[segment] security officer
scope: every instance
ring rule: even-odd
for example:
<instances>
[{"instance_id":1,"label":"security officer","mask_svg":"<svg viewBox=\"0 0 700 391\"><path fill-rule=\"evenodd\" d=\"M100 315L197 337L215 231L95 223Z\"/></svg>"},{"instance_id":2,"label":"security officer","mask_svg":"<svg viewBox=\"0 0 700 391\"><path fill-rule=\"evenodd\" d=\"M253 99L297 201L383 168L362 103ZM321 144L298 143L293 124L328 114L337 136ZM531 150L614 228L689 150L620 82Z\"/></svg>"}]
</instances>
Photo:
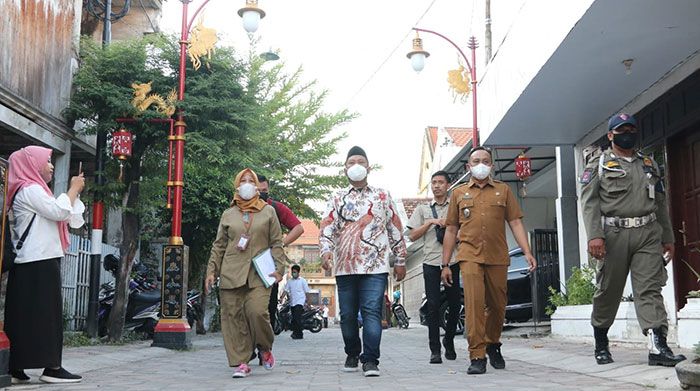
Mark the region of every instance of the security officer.
<instances>
[{"instance_id":1,"label":"security officer","mask_svg":"<svg viewBox=\"0 0 700 391\"><path fill-rule=\"evenodd\" d=\"M635 147L638 135L635 118L629 114L621 113L610 118L608 136L612 146L605 151L591 156L581 176L582 192L581 199L585 226L588 236L588 251L597 261L596 291L594 295L591 322L594 329L595 345L595 357L598 364L607 364L613 362L609 349L607 333L615 318L626 282L627 275L631 272L635 309L641 328L650 340L649 365L673 366L686 358L682 355L674 355L667 344L666 337L668 326L661 290L666 281L665 264L674 257L674 239L667 206L663 182L659 168L652 158L635 151Z\"/></svg>"},{"instance_id":2,"label":"security officer","mask_svg":"<svg viewBox=\"0 0 700 391\"><path fill-rule=\"evenodd\" d=\"M493 164L491 151L483 147L476 147L470 153L467 167L472 175L468 183L457 187L452 191L445 222L446 230L443 241L441 280L448 287L459 280L453 280L450 264L454 247L458 243L457 257L463 280L470 363L467 374L483 374L486 370L487 357L495 369L505 369L500 340L507 301L507 270L510 262L505 232L505 222L507 222L516 241L521 248L532 272L536 268L536 261L531 252L522 220L522 213L516 198L507 184L491 178L490 174Z\"/></svg>"}]
</instances>

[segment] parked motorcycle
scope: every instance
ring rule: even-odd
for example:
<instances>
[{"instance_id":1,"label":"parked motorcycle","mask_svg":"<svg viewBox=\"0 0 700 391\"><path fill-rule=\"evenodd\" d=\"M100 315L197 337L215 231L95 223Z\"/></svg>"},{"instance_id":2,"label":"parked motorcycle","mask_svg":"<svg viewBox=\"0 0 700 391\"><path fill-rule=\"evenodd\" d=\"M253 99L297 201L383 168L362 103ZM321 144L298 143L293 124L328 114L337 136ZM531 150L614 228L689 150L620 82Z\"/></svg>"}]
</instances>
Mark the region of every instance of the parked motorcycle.
<instances>
[{"instance_id":1,"label":"parked motorcycle","mask_svg":"<svg viewBox=\"0 0 700 391\"><path fill-rule=\"evenodd\" d=\"M149 338L153 337L155 327L159 320L161 295L156 283L151 281L142 274L138 273L129 281L129 293L124 326L125 330L141 332L145 333ZM107 334L107 326L115 295L115 289L114 282L102 284L99 295L98 320L98 334L101 338ZM120 262L116 256L110 254L105 257L103 267L115 276Z\"/></svg>"},{"instance_id":2,"label":"parked motorcycle","mask_svg":"<svg viewBox=\"0 0 700 391\"><path fill-rule=\"evenodd\" d=\"M188 323L191 328L195 326L193 325L203 317L203 312L201 307L200 300L201 293L194 289L187 291L187 307L186 314Z\"/></svg>"},{"instance_id":3,"label":"parked motorcycle","mask_svg":"<svg viewBox=\"0 0 700 391\"><path fill-rule=\"evenodd\" d=\"M302 328L316 334L321 331L323 327L323 322L322 311L320 308L312 306L306 306L302 315ZM276 336L284 331L291 330L292 326L292 320L291 307L288 301L280 304L278 307L276 321L273 330Z\"/></svg>"},{"instance_id":4,"label":"parked motorcycle","mask_svg":"<svg viewBox=\"0 0 700 391\"><path fill-rule=\"evenodd\" d=\"M394 301L391 306L392 313L397 321L398 327L401 328L408 329L410 317L407 314L403 305L399 301L401 296L399 290L394 293Z\"/></svg>"},{"instance_id":5,"label":"parked motorcycle","mask_svg":"<svg viewBox=\"0 0 700 391\"><path fill-rule=\"evenodd\" d=\"M438 314L438 320L441 328L445 329L446 327L450 311L446 293L443 286L441 284L440 291L440 306ZM460 306L460 312L457 321L455 332L457 334L464 334L465 316L465 308L463 304L463 297ZM427 326L427 299L425 293L422 296L421 306L419 310L420 320L421 325Z\"/></svg>"}]
</instances>

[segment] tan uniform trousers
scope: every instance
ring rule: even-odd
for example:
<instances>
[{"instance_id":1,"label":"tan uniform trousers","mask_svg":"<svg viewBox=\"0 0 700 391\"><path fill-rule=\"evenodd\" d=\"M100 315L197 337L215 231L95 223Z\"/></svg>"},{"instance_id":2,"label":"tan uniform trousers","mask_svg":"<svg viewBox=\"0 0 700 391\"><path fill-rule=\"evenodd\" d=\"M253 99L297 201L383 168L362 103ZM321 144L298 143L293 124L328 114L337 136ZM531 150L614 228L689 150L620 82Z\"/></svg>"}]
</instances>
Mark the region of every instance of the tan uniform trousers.
<instances>
[{"instance_id":1,"label":"tan uniform trousers","mask_svg":"<svg viewBox=\"0 0 700 391\"><path fill-rule=\"evenodd\" d=\"M465 261L459 263L462 276L464 289L467 332L470 359L486 358L486 344L499 343L504 320L507 301L507 265L489 265Z\"/></svg>"},{"instance_id":2,"label":"tan uniform trousers","mask_svg":"<svg viewBox=\"0 0 700 391\"><path fill-rule=\"evenodd\" d=\"M270 324L268 308L271 288L261 287L250 288L246 285L235 289L220 289L221 315L221 325L225 348L230 367L234 367L244 363L248 363L253 353L254 347L259 346L262 352L271 350L274 339L274 334Z\"/></svg>"},{"instance_id":3,"label":"tan uniform trousers","mask_svg":"<svg viewBox=\"0 0 700 391\"><path fill-rule=\"evenodd\" d=\"M597 288L593 298L592 325L596 327L607 328L613 324L623 293L628 273L631 273L632 288L636 313L640 325L645 334L648 329L667 328L667 316L661 291L666 282L667 275L662 256L661 234L662 230L658 223L652 223L645 226L634 228L605 227L605 241L606 255L605 260L597 261L596 284Z\"/></svg>"}]
</instances>

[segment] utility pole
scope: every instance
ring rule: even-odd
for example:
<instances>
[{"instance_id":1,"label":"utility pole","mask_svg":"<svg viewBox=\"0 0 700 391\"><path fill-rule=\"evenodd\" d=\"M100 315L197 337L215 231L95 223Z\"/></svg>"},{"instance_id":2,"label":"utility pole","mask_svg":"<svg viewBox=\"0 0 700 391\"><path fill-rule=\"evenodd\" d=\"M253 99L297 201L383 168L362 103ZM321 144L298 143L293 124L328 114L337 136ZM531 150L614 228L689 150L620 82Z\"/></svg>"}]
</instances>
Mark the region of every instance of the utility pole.
<instances>
[{"instance_id":1,"label":"utility pole","mask_svg":"<svg viewBox=\"0 0 700 391\"><path fill-rule=\"evenodd\" d=\"M485 0L485 35L484 39L485 59L485 66L489 63L492 57L492 44L491 21L491 9L490 11L491 0Z\"/></svg>"}]
</instances>

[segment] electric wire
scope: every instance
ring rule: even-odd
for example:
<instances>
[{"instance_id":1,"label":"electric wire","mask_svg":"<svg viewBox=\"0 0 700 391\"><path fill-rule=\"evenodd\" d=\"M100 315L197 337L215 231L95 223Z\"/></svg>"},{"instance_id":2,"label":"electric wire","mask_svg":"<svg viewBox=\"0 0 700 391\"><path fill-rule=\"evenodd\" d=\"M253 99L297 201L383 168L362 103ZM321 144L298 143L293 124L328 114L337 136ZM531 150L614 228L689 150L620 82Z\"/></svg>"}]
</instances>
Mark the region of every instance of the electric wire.
<instances>
[{"instance_id":1,"label":"electric wire","mask_svg":"<svg viewBox=\"0 0 700 391\"><path fill-rule=\"evenodd\" d=\"M413 31L411 27L402 37L397 44L386 57L351 97L345 106L348 107L355 99L374 78L388 61L389 61L406 39ZM414 26L418 25L433 6L437 0L432 0L428 7L426 9L415 22Z\"/></svg>"}]
</instances>

